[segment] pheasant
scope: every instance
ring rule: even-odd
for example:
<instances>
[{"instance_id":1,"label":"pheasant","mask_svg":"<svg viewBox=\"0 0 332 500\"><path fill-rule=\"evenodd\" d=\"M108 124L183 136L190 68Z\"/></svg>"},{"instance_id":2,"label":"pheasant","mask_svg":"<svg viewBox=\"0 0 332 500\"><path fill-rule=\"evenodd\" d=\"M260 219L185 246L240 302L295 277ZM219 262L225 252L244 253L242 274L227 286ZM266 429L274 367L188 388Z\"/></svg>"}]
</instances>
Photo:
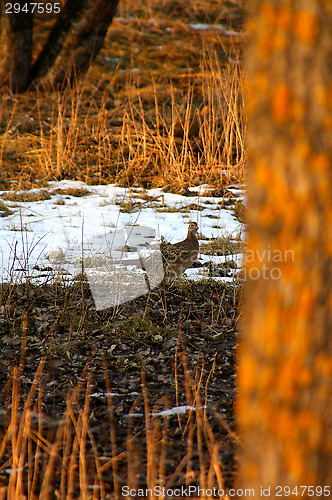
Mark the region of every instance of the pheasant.
<instances>
[{"instance_id":1,"label":"pheasant","mask_svg":"<svg viewBox=\"0 0 332 500\"><path fill-rule=\"evenodd\" d=\"M199 249L199 245L197 237L198 225L194 222L190 222L189 224L187 236L184 240L173 244L166 244L161 250L164 266L165 276L173 278L179 276L196 261Z\"/></svg>"}]
</instances>

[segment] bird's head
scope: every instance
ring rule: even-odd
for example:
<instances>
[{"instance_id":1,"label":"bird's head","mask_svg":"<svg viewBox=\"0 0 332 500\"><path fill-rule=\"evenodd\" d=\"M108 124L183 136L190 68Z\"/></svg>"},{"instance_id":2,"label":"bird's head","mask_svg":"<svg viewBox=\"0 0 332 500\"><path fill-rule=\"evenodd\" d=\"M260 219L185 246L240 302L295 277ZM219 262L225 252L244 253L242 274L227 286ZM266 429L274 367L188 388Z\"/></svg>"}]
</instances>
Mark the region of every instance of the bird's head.
<instances>
[{"instance_id":1,"label":"bird's head","mask_svg":"<svg viewBox=\"0 0 332 500\"><path fill-rule=\"evenodd\" d=\"M188 228L188 236L190 236L192 235L197 238L198 226L196 222L190 222Z\"/></svg>"}]
</instances>

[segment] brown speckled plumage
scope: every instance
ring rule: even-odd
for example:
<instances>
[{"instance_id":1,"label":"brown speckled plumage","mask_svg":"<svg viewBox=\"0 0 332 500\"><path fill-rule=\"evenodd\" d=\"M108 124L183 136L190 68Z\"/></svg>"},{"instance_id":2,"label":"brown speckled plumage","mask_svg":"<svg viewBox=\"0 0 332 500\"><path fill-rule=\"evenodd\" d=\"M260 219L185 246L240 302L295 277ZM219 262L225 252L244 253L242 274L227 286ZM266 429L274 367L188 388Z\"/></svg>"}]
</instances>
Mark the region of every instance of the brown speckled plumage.
<instances>
[{"instance_id":1,"label":"brown speckled plumage","mask_svg":"<svg viewBox=\"0 0 332 500\"><path fill-rule=\"evenodd\" d=\"M184 240L174 244L166 244L161 250L163 258L165 273L165 277L173 277L180 276L189 266L190 268L197 258L199 247L197 236L198 227L195 222L190 222L188 229L187 237Z\"/></svg>"}]
</instances>

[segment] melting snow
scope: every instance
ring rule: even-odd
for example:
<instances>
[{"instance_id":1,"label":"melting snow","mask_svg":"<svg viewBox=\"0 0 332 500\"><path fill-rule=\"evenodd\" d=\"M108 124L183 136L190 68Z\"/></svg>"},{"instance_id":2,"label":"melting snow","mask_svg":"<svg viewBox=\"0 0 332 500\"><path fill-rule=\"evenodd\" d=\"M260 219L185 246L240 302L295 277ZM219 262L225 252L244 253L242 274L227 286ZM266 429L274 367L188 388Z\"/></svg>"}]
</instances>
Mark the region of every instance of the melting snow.
<instances>
[{"instance_id":1,"label":"melting snow","mask_svg":"<svg viewBox=\"0 0 332 500\"><path fill-rule=\"evenodd\" d=\"M134 258L138 261L145 251L159 246L161 236L173 243L186 238L187 224L190 220L196 221L204 238L211 239L228 235L236 236L243 233L243 228L230 209L222 208L222 198L210 196L207 188L203 186L191 190L193 196L184 196L155 189L150 190L121 188L114 185L102 186L90 186L82 182L72 181L50 182L47 192L51 195L50 199L35 201L9 201L4 198L5 192L0 192L0 198L6 207L13 212L9 215L0 217L0 280L5 280L21 281L28 278L50 279L50 268L54 267L65 275L73 276L82 270L82 257L87 268L89 259L95 259L90 274L96 274L96 267L99 271L102 260L105 267L109 266L110 260L126 264L129 273ZM203 268L186 270L187 277L194 280L200 279L205 276ZM198 260L203 263L211 260L215 263L225 262L226 257L201 255ZM230 193L240 199L244 198L243 186L232 186ZM85 189L88 195L77 197L68 194L68 189ZM33 189L27 194L38 193L43 189ZM236 256L237 262L241 266L241 256ZM137 278L144 288L143 278ZM137 243L137 237L141 239L141 243Z\"/></svg>"}]
</instances>

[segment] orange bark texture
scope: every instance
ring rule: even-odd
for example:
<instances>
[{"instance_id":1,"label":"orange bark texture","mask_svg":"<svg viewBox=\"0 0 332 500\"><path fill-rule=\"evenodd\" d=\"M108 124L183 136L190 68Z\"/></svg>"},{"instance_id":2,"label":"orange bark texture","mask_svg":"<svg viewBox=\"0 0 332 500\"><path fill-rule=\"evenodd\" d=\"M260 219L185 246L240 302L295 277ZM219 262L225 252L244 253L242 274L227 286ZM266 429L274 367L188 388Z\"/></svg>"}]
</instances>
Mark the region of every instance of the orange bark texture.
<instances>
[{"instance_id":1,"label":"orange bark texture","mask_svg":"<svg viewBox=\"0 0 332 500\"><path fill-rule=\"evenodd\" d=\"M248 159L248 255L244 296L244 309L239 354L237 413L241 440L239 487L254 488L258 497L261 487L271 487L270 498L276 498L276 486L331 486L332 468L332 29L332 2L328 0L252 0L248 2L247 97L248 129L247 139Z\"/></svg>"}]
</instances>

